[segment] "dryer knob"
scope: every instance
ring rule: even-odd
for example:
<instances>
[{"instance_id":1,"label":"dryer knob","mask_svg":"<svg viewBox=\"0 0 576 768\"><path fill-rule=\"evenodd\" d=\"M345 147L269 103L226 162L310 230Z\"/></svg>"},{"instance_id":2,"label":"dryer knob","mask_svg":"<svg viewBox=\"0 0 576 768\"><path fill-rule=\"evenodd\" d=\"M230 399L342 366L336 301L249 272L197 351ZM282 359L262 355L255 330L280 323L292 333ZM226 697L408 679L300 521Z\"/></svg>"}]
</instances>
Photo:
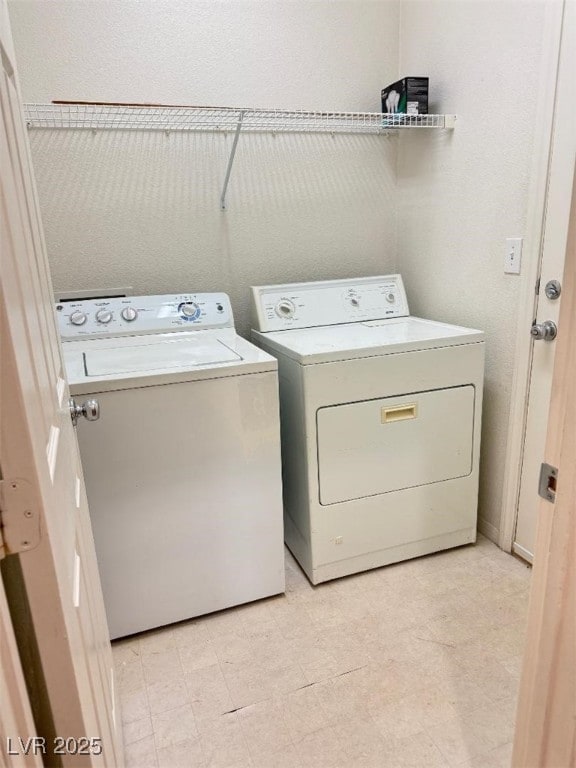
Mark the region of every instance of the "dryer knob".
<instances>
[{"instance_id":1,"label":"dryer knob","mask_svg":"<svg viewBox=\"0 0 576 768\"><path fill-rule=\"evenodd\" d=\"M128 322L131 322L137 319L138 315L137 310L132 307L126 307L121 311L121 315L124 320Z\"/></svg>"},{"instance_id":2,"label":"dryer knob","mask_svg":"<svg viewBox=\"0 0 576 768\"><path fill-rule=\"evenodd\" d=\"M296 310L294 303L288 299L282 299L275 305L275 312L279 317L288 319L292 318Z\"/></svg>"},{"instance_id":3,"label":"dryer knob","mask_svg":"<svg viewBox=\"0 0 576 768\"><path fill-rule=\"evenodd\" d=\"M87 317L85 313L78 310L73 312L70 316L70 321L73 325L80 326L86 323Z\"/></svg>"},{"instance_id":4,"label":"dryer knob","mask_svg":"<svg viewBox=\"0 0 576 768\"><path fill-rule=\"evenodd\" d=\"M113 316L112 312L108 310L99 310L96 314L96 318L97 322L104 324L108 324L112 320Z\"/></svg>"}]
</instances>

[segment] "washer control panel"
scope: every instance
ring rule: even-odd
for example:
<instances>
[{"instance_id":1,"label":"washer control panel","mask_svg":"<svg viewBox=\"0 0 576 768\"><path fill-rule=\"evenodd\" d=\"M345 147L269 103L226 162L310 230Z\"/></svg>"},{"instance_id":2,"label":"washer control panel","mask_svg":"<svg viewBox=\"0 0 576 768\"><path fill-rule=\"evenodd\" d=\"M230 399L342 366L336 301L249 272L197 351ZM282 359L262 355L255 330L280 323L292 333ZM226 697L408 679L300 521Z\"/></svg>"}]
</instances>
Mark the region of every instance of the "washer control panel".
<instances>
[{"instance_id":1,"label":"washer control panel","mask_svg":"<svg viewBox=\"0 0 576 768\"><path fill-rule=\"evenodd\" d=\"M268 332L291 328L304 328L407 316L409 311L401 275L389 275L376 277L268 286L252 287L253 327L257 330Z\"/></svg>"},{"instance_id":2,"label":"washer control panel","mask_svg":"<svg viewBox=\"0 0 576 768\"><path fill-rule=\"evenodd\" d=\"M155 296L135 296L58 302L56 308L59 330L63 341L89 337L94 338L188 330L202 330L235 326L229 298L225 293L184 293Z\"/></svg>"}]
</instances>

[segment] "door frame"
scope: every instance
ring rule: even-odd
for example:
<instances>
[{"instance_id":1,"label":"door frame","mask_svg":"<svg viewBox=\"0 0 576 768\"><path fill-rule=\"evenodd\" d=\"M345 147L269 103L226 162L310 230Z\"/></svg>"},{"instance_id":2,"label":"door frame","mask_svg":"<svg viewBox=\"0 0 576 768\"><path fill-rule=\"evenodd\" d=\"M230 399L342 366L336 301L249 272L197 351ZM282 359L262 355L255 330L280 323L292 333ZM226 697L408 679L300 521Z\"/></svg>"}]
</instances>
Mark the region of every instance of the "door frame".
<instances>
[{"instance_id":1,"label":"door frame","mask_svg":"<svg viewBox=\"0 0 576 768\"><path fill-rule=\"evenodd\" d=\"M524 278L521 286L515 345L515 364L512 382L500 524L496 542L505 551L512 552L518 510L532 368L533 342L529 332L534 318L537 304L536 284L540 273L542 258L542 250L549 193L551 153L554 130L555 103L558 90L558 74L561 57L576 53L561 51L561 46L566 0L546 0L541 66L537 100L536 121L529 187L523 259ZM569 160L570 144L565 130L557 136L555 152ZM568 94L559 94L560 99ZM555 88L549 88L553 81Z\"/></svg>"},{"instance_id":2,"label":"door frame","mask_svg":"<svg viewBox=\"0 0 576 768\"><path fill-rule=\"evenodd\" d=\"M573 554L576 543L576 478L572 471L576 454L575 426L576 422L576 399L572 385L576 371L576 353L572 340L576 331L576 171L572 172L571 218L566 253L564 279L567 289L566 297L559 310L562 329L554 366L553 385L544 459L558 468L558 482L554 499L540 500L526 639L519 694L512 766L516 768L538 768L542 766L574 766L576 755L576 702L573 695L576 682L576 647L574 643L576 628L576 565Z\"/></svg>"}]
</instances>

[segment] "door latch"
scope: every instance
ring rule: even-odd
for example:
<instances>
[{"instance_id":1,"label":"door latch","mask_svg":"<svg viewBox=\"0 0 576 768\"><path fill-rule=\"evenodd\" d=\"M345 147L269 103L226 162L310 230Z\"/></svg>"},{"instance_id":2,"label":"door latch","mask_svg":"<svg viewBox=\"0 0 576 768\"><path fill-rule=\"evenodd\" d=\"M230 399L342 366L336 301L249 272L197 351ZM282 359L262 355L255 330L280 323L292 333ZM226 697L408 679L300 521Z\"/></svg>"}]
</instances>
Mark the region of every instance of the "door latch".
<instances>
[{"instance_id":1,"label":"door latch","mask_svg":"<svg viewBox=\"0 0 576 768\"><path fill-rule=\"evenodd\" d=\"M546 463L541 464L539 483L539 488L538 492L540 496L551 503L555 503L558 475L558 469Z\"/></svg>"}]
</instances>

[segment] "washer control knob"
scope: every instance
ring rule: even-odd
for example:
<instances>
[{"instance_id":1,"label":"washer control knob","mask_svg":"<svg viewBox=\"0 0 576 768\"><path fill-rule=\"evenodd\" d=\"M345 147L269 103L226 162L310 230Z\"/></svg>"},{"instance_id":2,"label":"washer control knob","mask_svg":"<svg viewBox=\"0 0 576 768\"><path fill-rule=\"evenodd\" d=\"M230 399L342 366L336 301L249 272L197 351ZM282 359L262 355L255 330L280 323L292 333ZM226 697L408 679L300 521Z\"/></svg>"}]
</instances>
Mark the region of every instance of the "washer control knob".
<instances>
[{"instance_id":1,"label":"washer control knob","mask_svg":"<svg viewBox=\"0 0 576 768\"><path fill-rule=\"evenodd\" d=\"M127 322L132 322L137 319L138 315L138 311L134 308L129 306L122 309L121 313L121 317Z\"/></svg>"},{"instance_id":2,"label":"washer control knob","mask_svg":"<svg viewBox=\"0 0 576 768\"><path fill-rule=\"evenodd\" d=\"M96 312L96 318L97 322L102 324L106 324L110 323L113 317L112 311L107 310L103 309Z\"/></svg>"},{"instance_id":3,"label":"washer control knob","mask_svg":"<svg viewBox=\"0 0 576 768\"><path fill-rule=\"evenodd\" d=\"M393 292L389 292L386 296L386 300L390 303L394 303L396 299L396 298L395 294Z\"/></svg>"},{"instance_id":4,"label":"washer control knob","mask_svg":"<svg viewBox=\"0 0 576 768\"><path fill-rule=\"evenodd\" d=\"M276 304L275 311L279 317L288 319L292 318L295 313L295 306L293 302L287 299L282 299Z\"/></svg>"},{"instance_id":5,"label":"washer control knob","mask_svg":"<svg viewBox=\"0 0 576 768\"><path fill-rule=\"evenodd\" d=\"M85 324L87 320L87 316L83 311L78 310L73 312L70 316L70 321L73 325L78 326Z\"/></svg>"},{"instance_id":6,"label":"washer control knob","mask_svg":"<svg viewBox=\"0 0 576 768\"><path fill-rule=\"evenodd\" d=\"M179 309L182 317L186 319L195 319L199 314L199 309L198 305L193 302L184 302L180 304Z\"/></svg>"}]
</instances>

